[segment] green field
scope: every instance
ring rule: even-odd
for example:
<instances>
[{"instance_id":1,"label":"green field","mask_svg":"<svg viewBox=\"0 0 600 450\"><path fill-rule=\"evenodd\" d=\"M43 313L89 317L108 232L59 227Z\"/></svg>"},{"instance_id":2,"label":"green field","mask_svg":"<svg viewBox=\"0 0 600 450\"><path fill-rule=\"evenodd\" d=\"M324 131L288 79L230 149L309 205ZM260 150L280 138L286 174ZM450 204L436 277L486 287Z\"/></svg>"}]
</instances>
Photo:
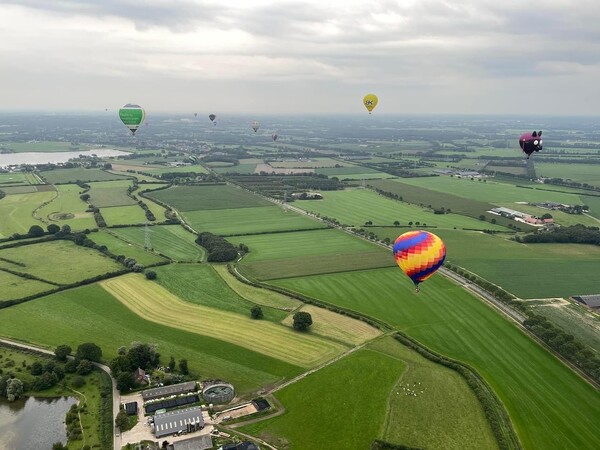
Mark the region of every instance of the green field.
<instances>
[{"instance_id":1,"label":"green field","mask_svg":"<svg viewBox=\"0 0 600 450\"><path fill-rule=\"evenodd\" d=\"M405 364L400 360L378 352L362 349L300 381L285 388L275 395L286 408L285 414L275 418L244 427L242 430L259 436L276 444L282 445L278 438L284 438L289 444L289 449L308 450L338 449L351 450L364 450L370 448L371 442L379 437L382 424L385 420L388 395L405 368Z\"/></svg>"},{"instance_id":2,"label":"green field","mask_svg":"<svg viewBox=\"0 0 600 450\"><path fill-rule=\"evenodd\" d=\"M242 163L237 165L229 167L213 167L211 168L214 172L219 173L231 173L250 174L254 173L257 165L256 163Z\"/></svg>"},{"instance_id":3,"label":"green field","mask_svg":"<svg viewBox=\"0 0 600 450\"><path fill-rule=\"evenodd\" d=\"M66 183L74 183L78 180L85 182L119 180L125 179L127 177L123 175L113 174L100 169L88 169L77 167L78 168L64 169L57 169L49 171L44 171L40 172L40 176L44 178L49 184Z\"/></svg>"},{"instance_id":4,"label":"green field","mask_svg":"<svg viewBox=\"0 0 600 450\"><path fill-rule=\"evenodd\" d=\"M161 175L164 173L191 173L189 172L198 173L203 173L205 174L209 172L202 166L200 165L190 165L192 166L176 167L171 167L157 168L159 169L153 168L144 171L156 175Z\"/></svg>"},{"instance_id":5,"label":"green field","mask_svg":"<svg viewBox=\"0 0 600 450\"><path fill-rule=\"evenodd\" d=\"M228 238L235 244L243 243L251 249L239 265L244 274L257 279L273 279L277 278L331 272L336 272L394 265L395 262L390 252L374 244L353 237L340 231L330 229L267 235L243 236Z\"/></svg>"},{"instance_id":6,"label":"green field","mask_svg":"<svg viewBox=\"0 0 600 450\"><path fill-rule=\"evenodd\" d=\"M82 148L78 146L73 147L70 143L66 142L46 141L34 141L30 142L6 142L0 143L0 150L9 150L14 153L35 152L51 153L56 152L67 152L71 151L76 152L80 152L83 150L90 150L93 148Z\"/></svg>"},{"instance_id":7,"label":"green field","mask_svg":"<svg viewBox=\"0 0 600 450\"><path fill-rule=\"evenodd\" d=\"M212 210L217 209L244 208L264 206L269 206L273 204L270 202L236 187L229 185L207 185L205 186L178 186L150 193L147 193L148 197L155 198L172 206L180 211Z\"/></svg>"},{"instance_id":8,"label":"green field","mask_svg":"<svg viewBox=\"0 0 600 450\"><path fill-rule=\"evenodd\" d=\"M150 227L150 242L153 250L177 261L200 261L204 259L204 249L195 243L196 236L189 232L179 225L161 225ZM111 232L122 239L143 247L145 239L145 227L111 228Z\"/></svg>"},{"instance_id":9,"label":"green field","mask_svg":"<svg viewBox=\"0 0 600 450\"><path fill-rule=\"evenodd\" d=\"M346 346L308 333L303 333L270 321L252 319L249 314L239 314L198 304L191 304L180 299L169 291L150 281L140 274L129 274L123 276L102 281L100 285L133 312L144 319L161 324L166 322L175 328L207 336L216 337L220 340L296 365L307 368L319 365L337 356L346 350Z\"/></svg>"},{"instance_id":10,"label":"green field","mask_svg":"<svg viewBox=\"0 0 600 450\"><path fill-rule=\"evenodd\" d=\"M550 163L536 162L535 164L537 176L568 179L575 181L588 184L593 186L600 187L600 165L596 164L581 164L559 163Z\"/></svg>"},{"instance_id":11,"label":"green field","mask_svg":"<svg viewBox=\"0 0 600 450\"><path fill-rule=\"evenodd\" d=\"M309 229L327 226L323 223L283 209L274 205L269 206L232 209L219 209L183 212L183 216L186 222L198 232L208 231L215 234L224 235L230 235L247 234L280 231Z\"/></svg>"},{"instance_id":12,"label":"green field","mask_svg":"<svg viewBox=\"0 0 600 450\"><path fill-rule=\"evenodd\" d=\"M89 202L99 208L121 206L136 205L137 203L134 199L127 195L127 188L132 185L131 180L121 180L117 181L89 183L91 188L88 193L90 196Z\"/></svg>"},{"instance_id":13,"label":"green field","mask_svg":"<svg viewBox=\"0 0 600 450\"><path fill-rule=\"evenodd\" d=\"M0 306L4 301L18 299L31 295L57 288L55 286L35 280L31 280L0 270L0 285L2 288L0 291ZM20 266L8 264L4 261L0 261L2 263L2 267L8 268L14 271L19 271Z\"/></svg>"},{"instance_id":14,"label":"green field","mask_svg":"<svg viewBox=\"0 0 600 450\"><path fill-rule=\"evenodd\" d=\"M342 179L344 175L359 174L373 174L382 173L374 169L357 165L347 165L349 166L334 168L322 168L316 169L316 174L322 174L327 175L331 177L334 176Z\"/></svg>"},{"instance_id":15,"label":"green field","mask_svg":"<svg viewBox=\"0 0 600 450\"><path fill-rule=\"evenodd\" d=\"M129 225L144 224L147 220L143 209L138 204L128 206L122 206L102 208L100 211L105 220L107 226L122 225Z\"/></svg>"},{"instance_id":16,"label":"green field","mask_svg":"<svg viewBox=\"0 0 600 450\"><path fill-rule=\"evenodd\" d=\"M282 161L269 161L270 165L277 168L335 168L335 166L345 166L349 163L342 162L331 158L312 158L306 162L306 160Z\"/></svg>"},{"instance_id":17,"label":"green field","mask_svg":"<svg viewBox=\"0 0 600 450\"><path fill-rule=\"evenodd\" d=\"M324 200L312 201L303 201L294 202L294 206L318 213L322 216L332 217L347 225L361 226L370 220L374 225L391 226L396 221L405 226L410 222L445 228L451 228L456 227L461 228L505 230L504 227L457 214L435 214L431 211L417 206L389 199L377 194L373 191L365 189L348 189L341 191L331 191L322 193Z\"/></svg>"},{"instance_id":18,"label":"green field","mask_svg":"<svg viewBox=\"0 0 600 450\"><path fill-rule=\"evenodd\" d=\"M57 194L53 191L8 195L0 200L0 237L8 237L15 233L26 234L32 225L36 225L45 226L42 222L33 217L33 211L42 204L51 200Z\"/></svg>"},{"instance_id":19,"label":"green field","mask_svg":"<svg viewBox=\"0 0 600 450\"><path fill-rule=\"evenodd\" d=\"M26 173L22 172L17 172L13 173L0 173L0 190L3 186L20 185L24 185L29 184L28 178Z\"/></svg>"},{"instance_id":20,"label":"green field","mask_svg":"<svg viewBox=\"0 0 600 450\"><path fill-rule=\"evenodd\" d=\"M116 255L121 255L128 257L135 258L138 263L145 265L155 264L156 263L166 261L163 257L143 249L143 240L141 245L134 245L115 236L105 229L101 231L89 234L88 237L98 245L105 245L109 251Z\"/></svg>"},{"instance_id":21,"label":"green field","mask_svg":"<svg viewBox=\"0 0 600 450\"><path fill-rule=\"evenodd\" d=\"M7 186L0 186L0 190L7 195L17 194L32 193L44 190L51 190L54 188L50 185L51 189L43 188L45 189L38 189L38 186L27 184L29 185ZM48 185L43 185L46 186Z\"/></svg>"},{"instance_id":22,"label":"green field","mask_svg":"<svg viewBox=\"0 0 600 450\"><path fill-rule=\"evenodd\" d=\"M273 283L386 321L434 350L471 365L488 381L507 409L523 445L527 448L595 448L600 446L600 436L594 430L595 418L600 416L600 398L596 390L495 311L457 286L437 275L425 282L419 295L415 294L412 284L398 269L380 269L367 271L314 276L277 281Z\"/></svg>"},{"instance_id":23,"label":"green field","mask_svg":"<svg viewBox=\"0 0 600 450\"><path fill-rule=\"evenodd\" d=\"M94 342L102 348L104 359L109 360L117 356L118 347L137 341L156 344L165 364L171 355L177 359L184 358L188 360L190 370L205 379L224 379L234 384L239 395L296 375L302 371L299 367L214 338L180 330L166 325L144 320L128 309L101 287L94 285L73 289L5 309L0 310L0 335L52 348L65 343L74 348L84 342Z\"/></svg>"},{"instance_id":24,"label":"green field","mask_svg":"<svg viewBox=\"0 0 600 450\"><path fill-rule=\"evenodd\" d=\"M246 295L242 297L227 284L211 265L203 264L173 264L166 266L155 268L158 275L156 282L183 300L195 304L206 306L240 314L244 316L250 316L250 309L258 303L254 301L255 295ZM265 306L263 312L266 320L278 322L284 319L288 314L287 312Z\"/></svg>"},{"instance_id":25,"label":"green field","mask_svg":"<svg viewBox=\"0 0 600 450\"><path fill-rule=\"evenodd\" d=\"M41 279L61 284L69 284L82 280L91 278L98 275L123 269L122 265L107 257L95 250L74 244L73 242L61 240L4 249L0 249L0 257L12 261L25 265L20 267L0 259L0 267L23 273L31 274Z\"/></svg>"},{"instance_id":26,"label":"green field","mask_svg":"<svg viewBox=\"0 0 600 450\"><path fill-rule=\"evenodd\" d=\"M49 203L38 210L37 215L50 223L54 223L60 226L69 225L74 230L83 230L87 228L91 229L97 226L92 213L86 211L88 208L88 204L80 199L80 195L83 190L77 185L70 184L66 185L56 185L57 196Z\"/></svg>"}]
</instances>

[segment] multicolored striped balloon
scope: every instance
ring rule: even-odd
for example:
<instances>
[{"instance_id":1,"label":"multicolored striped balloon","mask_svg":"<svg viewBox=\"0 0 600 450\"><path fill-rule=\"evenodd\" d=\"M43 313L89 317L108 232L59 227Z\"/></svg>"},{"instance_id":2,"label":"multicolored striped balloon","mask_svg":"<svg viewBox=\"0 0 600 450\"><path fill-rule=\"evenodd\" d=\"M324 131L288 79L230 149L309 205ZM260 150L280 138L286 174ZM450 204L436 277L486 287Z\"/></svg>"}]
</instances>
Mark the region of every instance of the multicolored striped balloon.
<instances>
[{"instance_id":1,"label":"multicolored striped balloon","mask_svg":"<svg viewBox=\"0 0 600 450\"><path fill-rule=\"evenodd\" d=\"M410 231L399 236L394 242L393 251L396 261L400 268L411 278L418 290L418 284L427 279L441 267L445 259L446 253L446 248L444 243L438 236L426 231Z\"/></svg>"}]
</instances>

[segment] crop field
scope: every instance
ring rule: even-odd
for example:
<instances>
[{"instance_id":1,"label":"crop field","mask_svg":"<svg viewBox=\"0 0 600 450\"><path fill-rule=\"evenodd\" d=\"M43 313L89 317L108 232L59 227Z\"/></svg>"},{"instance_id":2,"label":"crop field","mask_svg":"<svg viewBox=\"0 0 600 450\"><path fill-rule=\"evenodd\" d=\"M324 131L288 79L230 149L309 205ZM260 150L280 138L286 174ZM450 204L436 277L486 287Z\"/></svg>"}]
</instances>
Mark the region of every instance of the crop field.
<instances>
[{"instance_id":1,"label":"crop field","mask_svg":"<svg viewBox=\"0 0 600 450\"><path fill-rule=\"evenodd\" d=\"M516 226L524 230L532 230L530 226L520 223L486 212L495 206L491 203L467 198L445 192L422 188L406 183L397 179L392 180L374 180L367 183L372 186L398 195L402 197L404 201L414 204L432 205L433 208L442 208L449 209L454 213L463 215L478 219L482 215L486 218L485 228L488 228L489 222L494 218L499 225L507 226L510 224L516 224ZM487 183L472 182L477 184L474 188Z\"/></svg>"},{"instance_id":2,"label":"crop field","mask_svg":"<svg viewBox=\"0 0 600 450\"><path fill-rule=\"evenodd\" d=\"M184 358L188 360L190 371L208 379L224 379L234 384L237 392L242 394L268 384L272 384L300 373L302 369L289 363L281 361L211 337L185 331L162 324L142 319L123 305L100 286L94 285L73 289L0 310L0 335L53 349L58 345L67 344L74 348L84 342L94 342L102 348L104 359L108 361L117 356L117 348L135 341L148 342L157 344L164 365L172 354L176 359Z\"/></svg>"},{"instance_id":3,"label":"crop field","mask_svg":"<svg viewBox=\"0 0 600 450\"><path fill-rule=\"evenodd\" d=\"M326 216L335 218L344 224L360 227L369 220L375 225L391 226L396 221L405 226L410 222L445 228L451 228L456 227L461 228L507 230L502 226L456 214L435 214L431 211L418 206L386 198L373 191L365 189L347 189L342 191L330 191L322 193L324 199L312 201L298 201L293 204L304 209L318 213L322 216Z\"/></svg>"},{"instance_id":4,"label":"crop field","mask_svg":"<svg viewBox=\"0 0 600 450\"><path fill-rule=\"evenodd\" d=\"M412 448L445 449L493 449L498 447L491 428L485 416L481 405L464 379L456 372L439 364L434 363L390 337L370 343L368 348L398 358L406 363L406 369L390 393L388 400L388 413L383 430L383 439L389 442L402 444Z\"/></svg>"},{"instance_id":5,"label":"crop field","mask_svg":"<svg viewBox=\"0 0 600 450\"><path fill-rule=\"evenodd\" d=\"M70 143L65 142L47 141L34 141L32 142L5 142L0 144L0 149L9 150L14 153L33 152L41 152L46 153L59 152L80 151L83 149L79 147L73 149Z\"/></svg>"},{"instance_id":6,"label":"crop field","mask_svg":"<svg viewBox=\"0 0 600 450\"><path fill-rule=\"evenodd\" d=\"M345 175L336 176L341 180L357 180L383 179L392 178L393 176L387 173L383 172L372 172L368 173L357 173ZM334 176L336 175L331 175Z\"/></svg>"},{"instance_id":7,"label":"crop field","mask_svg":"<svg viewBox=\"0 0 600 450\"><path fill-rule=\"evenodd\" d=\"M346 344L357 345L381 335L381 331L362 321L343 315L312 305L306 305L299 309L299 310L310 314L313 320L309 332L336 340ZM292 328L293 318L290 314L282 323Z\"/></svg>"},{"instance_id":8,"label":"crop field","mask_svg":"<svg viewBox=\"0 0 600 450\"><path fill-rule=\"evenodd\" d=\"M4 301L23 298L35 294L55 289L55 286L35 280L31 280L0 270L0 306ZM2 260L3 266L15 271L19 271L19 266L9 264L5 264Z\"/></svg>"},{"instance_id":9,"label":"crop field","mask_svg":"<svg viewBox=\"0 0 600 450\"><path fill-rule=\"evenodd\" d=\"M49 171L44 171L40 172L40 176L44 178L49 184L57 184L74 183L78 180L85 182L100 181L121 180L128 177L122 175L112 174L100 169L70 168L72 169L57 169Z\"/></svg>"},{"instance_id":10,"label":"crop field","mask_svg":"<svg viewBox=\"0 0 600 450\"><path fill-rule=\"evenodd\" d=\"M93 249L77 245L70 241L52 241L34 244L19 247L0 249L0 257L20 264L18 267L0 259L0 267L10 269L14 271L31 274L41 279L61 284L69 284L109 272L120 270L123 266Z\"/></svg>"},{"instance_id":11,"label":"crop field","mask_svg":"<svg viewBox=\"0 0 600 450\"><path fill-rule=\"evenodd\" d=\"M321 273L355 270L377 267L386 267L396 264L391 253L374 244L355 238L336 230L317 230L311 231L265 235L232 237L228 239L235 244L243 243L250 248L250 252L244 258L239 266L245 275L262 280Z\"/></svg>"},{"instance_id":12,"label":"crop field","mask_svg":"<svg viewBox=\"0 0 600 450\"><path fill-rule=\"evenodd\" d=\"M400 360L378 352L362 349L276 393L276 398L286 407L286 412L280 416L243 427L242 431L256 435L277 445L279 438L289 442L289 448L307 450L338 449L351 450L364 450L369 448L373 440L379 437L381 427L385 419L388 395L405 368L405 364Z\"/></svg>"},{"instance_id":13,"label":"crop field","mask_svg":"<svg viewBox=\"0 0 600 450\"><path fill-rule=\"evenodd\" d=\"M105 230L93 233L91 233L87 236L98 245L105 245L114 255L123 255L127 257L135 258L137 262L144 265L148 265L165 261L163 257L143 249L143 243L140 245L135 245L125 241Z\"/></svg>"},{"instance_id":14,"label":"crop field","mask_svg":"<svg viewBox=\"0 0 600 450\"><path fill-rule=\"evenodd\" d=\"M157 199L172 206L180 211L186 212L189 211L256 207L273 205L270 202L236 187L229 185L207 185L203 186L179 186L147 194L149 197Z\"/></svg>"},{"instance_id":15,"label":"crop field","mask_svg":"<svg viewBox=\"0 0 600 450\"><path fill-rule=\"evenodd\" d=\"M85 212L88 207L87 203L80 199L80 192L83 190L77 185L72 184L68 185L56 185L57 196L51 202L41 208L37 212L37 216L42 218L49 223L54 223L60 226L69 225L74 230L83 230L87 228L95 228L96 224L92 212Z\"/></svg>"},{"instance_id":16,"label":"crop field","mask_svg":"<svg viewBox=\"0 0 600 450\"><path fill-rule=\"evenodd\" d=\"M134 199L127 195L127 188L132 185L130 180L119 181L103 182L90 183L91 188L88 193L91 196L89 202L98 208L109 207L136 205L137 203Z\"/></svg>"},{"instance_id":17,"label":"crop field","mask_svg":"<svg viewBox=\"0 0 600 450\"><path fill-rule=\"evenodd\" d=\"M282 231L287 231L327 227L323 223L299 214L287 211L275 205L268 206L228 209L220 209L184 212L183 216L186 222L194 229L199 232L208 231L215 234L224 235L235 235Z\"/></svg>"},{"instance_id":18,"label":"crop field","mask_svg":"<svg viewBox=\"0 0 600 450\"><path fill-rule=\"evenodd\" d=\"M161 175L164 173L191 173L189 172L198 173L209 173L202 165L189 165L191 166L175 167L166 167L147 169L143 171L146 172L157 175Z\"/></svg>"},{"instance_id":19,"label":"crop field","mask_svg":"<svg viewBox=\"0 0 600 450\"><path fill-rule=\"evenodd\" d=\"M219 167L213 167L212 169L217 173L231 173L250 174L254 173L257 166L257 163L241 163L235 166Z\"/></svg>"},{"instance_id":20,"label":"crop field","mask_svg":"<svg viewBox=\"0 0 600 450\"><path fill-rule=\"evenodd\" d=\"M138 204L128 206L122 206L103 208L100 211L105 220L105 221L108 226L121 225L127 225L144 224L147 220L143 209Z\"/></svg>"},{"instance_id":21,"label":"crop field","mask_svg":"<svg viewBox=\"0 0 600 450\"><path fill-rule=\"evenodd\" d=\"M217 337L222 340L301 367L314 367L336 356L345 350L344 346L315 336L297 332L283 326L267 321L256 321L246 316L183 301L162 287L145 279L143 275L131 274L100 282L101 286L141 318L158 323L169 323L176 328L198 334Z\"/></svg>"},{"instance_id":22,"label":"crop field","mask_svg":"<svg viewBox=\"0 0 600 450\"><path fill-rule=\"evenodd\" d=\"M7 195L19 194L32 193L40 191L37 186L31 185L4 186L0 185L0 189Z\"/></svg>"},{"instance_id":23,"label":"crop field","mask_svg":"<svg viewBox=\"0 0 600 450\"><path fill-rule=\"evenodd\" d=\"M338 166L345 166L349 164L347 163L329 158L320 158L316 159L312 158L308 161L304 160L292 161L269 161L271 166L277 168L307 168L305 169L314 168L330 168Z\"/></svg>"},{"instance_id":24,"label":"crop field","mask_svg":"<svg viewBox=\"0 0 600 450\"><path fill-rule=\"evenodd\" d=\"M226 265L212 265L213 269L217 272L230 288L240 296L256 304L279 309L291 311L304 304L293 298L268 289L258 288L240 281L230 273Z\"/></svg>"},{"instance_id":25,"label":"crop field","mask_svg":"<svg viewBox=\"0 0 600 450\"><path fill-rule=\"evenodd\" d=\"M23 184L29 184L27 174L22 172L16 172L14 173L0 173L0 190L3 186L7 186Z\"/></svg>"},{"instance_id":26,"label":"crop field","mask_svg":"<svg viewBox=\"0 0 600 450\"><path fill-rule=\"evenodd\" d=\"M200 261L204 259L204 249L195 243L195 235L187 231L179 225L160 225L150 227L150 242L153 250L177 261ZM120 238L142 247L144 246L145 234L145 227L128 227L111 229L111 233L116 235Z\"/></svg>"},{"instance_id":27,"label":"crop field","mask_svg":"<svg viewBox=\"0 0 600 450\"><path fill-rule=\"evenodd\" d=\"M381 173L376 170L371 168L356 165L348 165L343 167L321 168L316 169L316 173L331 176L335 176L341 178L346 175L357 174L362 174Z\"/></svg>"},{"instance_id":28,"label":"crop field","mask_svg":"<svg viewBox=\"0 0 600 450\"><path fill-rule=\"evenodd\" d=\"M8 237L15 233L27 233L29 229L32 225L43 225L43 223L33 217L33 211L43 203L51 200L57 194L52 191L39 192L22 194L7 195L0 200L0 237Z\"/></svg>"},{"instance_id":29,"label":"crop field","mask_svg":"<svg viewBox=\"0 0 600 450\"><path fill-rule=\"evenodd\" d=\"M588 205L591 210L587 213L593 217L600 220L600 197L586 196L581 196L582 203Z\"/></svg>"},{"instance_id":30,"label":"crop field","mask_svg":"<svg viewBox=\"0 0 600 450\"><path fill-rule=\"evenodd\" d=\"M535 166L537 175L547 177L569 179L594 186L600 187L600 165L588 164L554 163L550 163L536 162Z\"/></svg>"},{"instance_id":31,"label":"crop field","mask_svg":"<svg viewBox=\"0 0 600 450\"><path fill-rule=\"evenodd\" d=\"M439 275L435 275L422 286L420 295L415 294L412 284L398 269L381 269L358 272L333 274L281 280L272 283L384 320L436 351L471 365L488 381L507 409L524 448L594 448L600 446L600 437L594 430L594 418L600 416L600 397L595 389L490 307Z\"/></svg>"},{"instance_id":32,"label":"crop field","mask_svg":"<svg viewBox=\"0 0 600 450\"><path fill-rule=\"evenodd\" d=\"M257 304L255 291L253 295L241 296L229 286L214 268L224 266L214 266L206 264L172 264L172 265L155 268L158 275L156 282L182 300L191 303L219 309L225 311L239 314L246 317L250 317L250 309ZM281 321L289 314L285 311L265 306L263 309L264 319L277 323ZM260 291L271 292L262 288Z\"/></svg>"}]
</instances>

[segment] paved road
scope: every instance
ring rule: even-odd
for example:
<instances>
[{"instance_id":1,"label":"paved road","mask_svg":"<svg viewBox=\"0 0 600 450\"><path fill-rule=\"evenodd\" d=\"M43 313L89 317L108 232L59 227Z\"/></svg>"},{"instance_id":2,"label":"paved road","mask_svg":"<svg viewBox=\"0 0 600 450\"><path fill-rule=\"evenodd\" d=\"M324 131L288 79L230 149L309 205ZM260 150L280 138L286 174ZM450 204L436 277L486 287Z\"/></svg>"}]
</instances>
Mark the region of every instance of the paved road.
<instances>
[{"instance_id":1,"label":"paved road","mask_svg":"<svg viewBox=\"0 0 600 450\"><path fill-rule=\"evenodd\" d=\"M109 367L99 363L92 363L97 367L102 370L111 378L113 394L113 422L120 409L120 394L116 386L116 380L112 377L111 372ZM0 339L0 343L3 343L15 347L47 355L54 356L54 352L50 350L43 348L6 339ZM121 450L121 441L120 432L118 437L116 428L113 439L113 446L115 450ZM71 355L69 358L73 358Z\"/></svg>"}]
</instances>

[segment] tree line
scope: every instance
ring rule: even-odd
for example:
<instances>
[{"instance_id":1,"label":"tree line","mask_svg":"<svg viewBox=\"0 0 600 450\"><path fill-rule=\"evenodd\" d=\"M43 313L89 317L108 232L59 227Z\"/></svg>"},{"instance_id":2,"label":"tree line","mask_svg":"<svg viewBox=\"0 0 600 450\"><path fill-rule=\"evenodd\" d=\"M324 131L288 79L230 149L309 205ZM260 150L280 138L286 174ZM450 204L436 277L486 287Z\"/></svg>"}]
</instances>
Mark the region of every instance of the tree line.
<instances>
[{"instance_id":1,"label":"tree line","mask_svg":"<svg viewBox=\"0 0 600 450\"><path fill-rule=\"evenodd\" d=\"M570 243L583 244L600 245L600 228L596 227L587 227L580 224L570 226L568 227L563 227L546 232L538 232L521 237L517 236L514 237L515 241L525 243Z\"/></svg>"}]
</instances>

